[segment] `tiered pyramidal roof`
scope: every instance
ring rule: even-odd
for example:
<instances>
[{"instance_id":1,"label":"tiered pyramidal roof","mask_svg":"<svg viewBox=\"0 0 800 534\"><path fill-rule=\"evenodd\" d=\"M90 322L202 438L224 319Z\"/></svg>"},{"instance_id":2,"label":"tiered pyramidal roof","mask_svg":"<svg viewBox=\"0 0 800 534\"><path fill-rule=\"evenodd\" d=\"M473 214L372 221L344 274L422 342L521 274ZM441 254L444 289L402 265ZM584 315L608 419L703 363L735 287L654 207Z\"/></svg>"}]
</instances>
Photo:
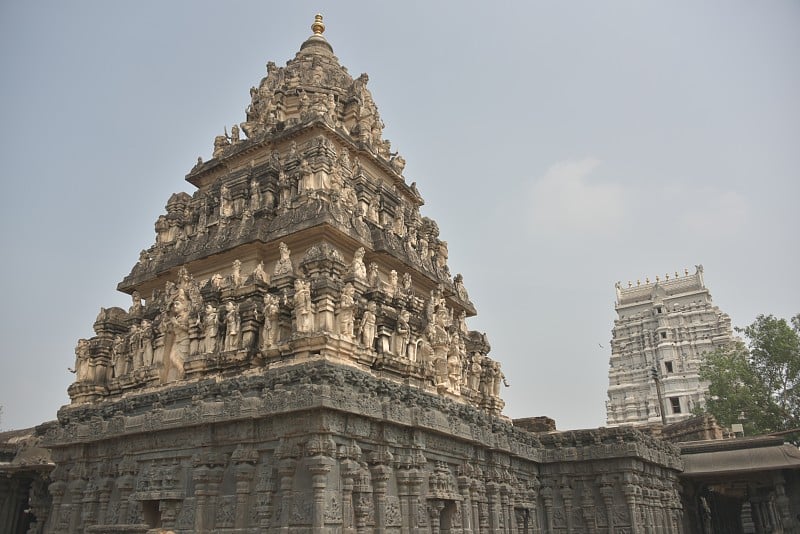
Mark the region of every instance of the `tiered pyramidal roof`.
<instances>
[{"instance_id":1,"label":"tiered pyramidal roof","mask_svg":"<svg viewBox=\"0 0 800 534\"><path fill-rule=\"evenodd\" d=\"M268 62L267 74L251 92L245 121L215 139L212 160L197 163L185 178L197 191L173 194L155 225L155 244L145 251L117 289L132 295L131 309L102 309L94 326L96 336L79 342L76 351L76 380L69 391L73 404L110 400L131 392L216 376L253 373L320 359L369 371L379 378L402 383L498 414L504 406L498 395L503 376L498 363L487 357L490 348L485 335L467 329L465 319L476 314L460 275L453 276L448 265L448 250L435 221L419 213L423 201L414 184L408 185L403 175L405 161L382 136L383 124L363 74L355 79L339 63L323 33L322 16L316 16L311 35L284 68Z\"/></svg>"}]
</instances>

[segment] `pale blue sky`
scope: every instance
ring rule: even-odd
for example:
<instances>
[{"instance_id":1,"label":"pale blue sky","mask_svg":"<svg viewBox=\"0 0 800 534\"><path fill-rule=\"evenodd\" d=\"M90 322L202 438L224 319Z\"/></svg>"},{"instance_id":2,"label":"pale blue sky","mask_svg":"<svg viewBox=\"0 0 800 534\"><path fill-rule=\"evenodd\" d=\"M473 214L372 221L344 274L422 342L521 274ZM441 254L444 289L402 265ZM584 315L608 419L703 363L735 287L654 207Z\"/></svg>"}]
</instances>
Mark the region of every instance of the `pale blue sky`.
<instances>
[{"instance_id":1,"label":"pale blue sky","mask_svg":"<svg viewBox=\"0 0 800 534\"><path fill-rule=\"evenodd\" d=\"M173 0L169 2L0 2L0 132L3 306L0 399L4 409L2 429L25 427L53 418L66 397L76 339L90 336L99 306L128 306L129 298L114 289L154 238L153 224L172 192L193 190L182 178L200 156L209 159L214 136L243 119L251 85L258 85L269 59L283 65L299 48L317 11L325 13L326 35L341 63L355 76L364 71L394 147L406 156L406 180L416 181L427 203L422 213L436 219L449 246L451 271L461 273L479 313L469 327L486 332L513 386L503 392L509 417L550 415L562 429L603 425L615 283L702 265L715 302L740 326L764 312L786 317L800 311L798 234L800 187L800 5L797 1L639 2L282 2Z\"/></svg>"}]
</instances>

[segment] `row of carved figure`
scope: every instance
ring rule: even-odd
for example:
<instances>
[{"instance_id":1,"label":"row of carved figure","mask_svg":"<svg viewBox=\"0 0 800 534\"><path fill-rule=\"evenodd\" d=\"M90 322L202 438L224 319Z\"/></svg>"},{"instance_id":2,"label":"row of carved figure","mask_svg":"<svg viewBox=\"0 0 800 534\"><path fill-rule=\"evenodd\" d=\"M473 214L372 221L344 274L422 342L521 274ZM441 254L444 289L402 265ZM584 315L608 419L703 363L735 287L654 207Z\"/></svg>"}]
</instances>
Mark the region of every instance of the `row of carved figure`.
<instances>
[{"instance_id":1,"label":"row of carved figure","mask_svg":"<svg viewBox=\"0 0 800 534\"><path fill-rule=\"evenodd\" d=\"M424 300L415 295L408 272L401 277L392 269L386 282L381 280L377 264L371 263L369 273L364 261L365 249L356 249L336 298L332 324L322 320L313 298L311 280L296 277L289 247L279 243L280 258L275 263L273 279L289 277L293 289L270 288L268 275L261 261L247 278L242 272L241 261L235 260L229 275L215 274L200 286L184 267L180 270L177 284L168 280L163 291L155 292L145 308L137 291L132 295L133 301L126 318L127 332L117 331L109 351L110 364L102 371L89 365L89 341L80 340L76 352L77 381L102 384L153 365L160 366L162 379L168 381L183 378L185 360L191 355L244 350L267 353L288 339L287 335L306 334L323 330L376 352L417 366L442 392L464 393L480 398L497 398L504 377L498 363L485 356L489 349L485 336L467 330L465 310L456 314L446 303L444 286L434 289L423 306ZM468 299L460 274L454 281L454 295L463 302ZM243 301L223 293L244 287L251 289ZM242 328L243 314L247 317L250 328ZM379 302L373 299L378 294L390 297Z\"/></svg>"},{"instance_id":2,"label":"row of carved figure","mask_svg":"<svg viewBox=\"0 0 800 534\"><path fill-rule=\"evenodd\" d=\"M430 260L441 268L446 262L446 244L438 239L438 228L432 220L420 217L416 201L400 200L389 200L379 187L368 188L365 183L373 180L363 170L357 156L351 160L346 149L340 148L338 154L333 143L322 135L310 141L300 157L295 142L283 161L276 150L268 165L270 171L259 178L251 178L249 187L222 185L211 194L196 193L193 199L186 192L173 195L167 205L167 214L159 217L155 224L156 247L167 246L181 248L188 239L216 230L217 235L227 235L232 218L241 219L239 231L252 224L257 213L260 217L292 208L310 200L318 201L333 201L342 212L361 221L368 221L396 237L407 241L407 247L413 249L423 263ZM317 153L313 170L306 157ZM356 177L361 183L357 192L354 186ZM419 200L419 195L412 183L412 192ZM144 251L141 259L146 259L148 252Z\"/></svg>"}]
</instances>

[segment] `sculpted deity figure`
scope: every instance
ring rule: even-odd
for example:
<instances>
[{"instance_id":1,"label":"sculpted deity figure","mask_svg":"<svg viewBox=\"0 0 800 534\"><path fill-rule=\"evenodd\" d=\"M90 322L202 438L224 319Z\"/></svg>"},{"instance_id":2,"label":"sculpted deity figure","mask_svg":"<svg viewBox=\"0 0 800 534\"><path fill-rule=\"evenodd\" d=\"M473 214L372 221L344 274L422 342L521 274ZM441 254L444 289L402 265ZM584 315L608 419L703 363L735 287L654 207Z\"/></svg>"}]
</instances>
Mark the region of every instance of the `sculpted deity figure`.
<instances>
[{"instance_id":1,"label":"sculpted deity figure","mask_svg":"<svg viewBox=\"0 0 800 534\"><path fill-rule=\"evenodd\" d=\"M214 289L219 290L225 285L223 276L219 273L216 273L211 277L210 282Z\"/></svg>"},{"instance_id":2,"label":"sculpted deity figure","mask_svg":"<svg viewBox=\"0 0 800 534\"><path fill-rule=\"evenodd\" d=\"M491 390L491 395L497 399L500 395L501 384L510 387L501 369L499 362L495 361L490 362Z\"/></svg>"},{"instance_id":3,"label":"sculpted deity figure","mask_svg":"<svg viewBox=\"0 0 800 534\"><path fill-rule=\"evenodd\" d=\"M429 376L433 370L433 363L434 351L428 340L424 335L418 340L417 359L423 369L426 376Z\"/></svg>"},{"instance_id":4,"label":"sculpted deity figure","mask_svg":"<svg viewBox=\"0 0 800 534\"><path fill-rule=\"evenodd\" d=\"M166 381L170 381L183 378L184 374L184 362L189 353L190 338L189 340L190 316L189 302L183 291L179 290L171 306L170 312L166 326L169 338L165 345L166 362L168 366L166 370Z\"/></svg>"},{"instance_id":5,"label":"sculpted deity figure","mask_svg":"<svg viewBox=\"0 0 800 534\"><path fill-rule=\"evenodd\" d=\"M285 243L281 242L279 245L279 251L280 257L276 264L273 274L273 276L291 275L294 274L293 264L290 257L291 251Z\"/></svg>"},{"instance_id":6,"label":"sculpted deity figure","mask_svg":"<svg viewBox=\"0 0 800 534\"><path fill-rule=\"evenodd\" d=\"M401 281L401 294L404 296L411 296L413 292L412 285L412 278L410 273L407 272L403 274Z\"/></svg>"},{"instance_id":7,"label":"sculpted deity figure","mask_svg":"<svg viewBox=\"0 0 800 534\"><path fill-rule=\"evenodd\" d=\"M355 289L351 283L346 283L341 293L339 303L339 312L338 319L339 333L351 338L353 338L355 301L354 297Z\"/></svg>"},{"instance_id":8,"label":"sculpted deity figure","mask_svg":"<svg viewBox=\"0 0 800 534\"><path fill-rule=\"evenodd\" d=\"M349 182L345 182L342 191L341 199L343 205L348 212L355 214L356 208L358 204L358 200L357 195L354 188L350 184Z\"/></svg>"},{"instance_id":9,"label":"sculpted deity figure","mask_svg":"<svg viewBox=\"0 0 800 534\"><path fill-rule=\"evenodd\" d=\"M462 377L462 356L465 352L465 347L457 331L452 337L449 351L447 357L448 376L450 384L451 391L459 393Z\"/></svg>"},{"instance_id":10,"label":"sculpted deity figure","mask_svg":"<svg viewBox=\"0 0 800 534\"><path fill-rule=\"evenodd\" d=\"M165 215L160 215L157 219L155 223L156 240L156 244L161 245L166 244L169 240L168 234L169 232L169 224L167 219Z\"/></svg>"},{"instance_id":11,"label":"sculpted deity figure","mask_svg":"<svg viewBox=\"0 0 800 534\"><path fill-rule=\"evenodd\" d=\"M74 368L68 370L72 373L76 374L76 382L84 382L90 380L89 373L89 342L85 339L79 339L76 346L75 351L76 358Z\"/></svg>"},{"instance_id":12,"label":"sculpted deity figure","mask_svg":"<svg viewBox=\"0 0 800 534\"><path fill-rule=\"evenodd\" d=\"M387 285L387 293L392 297L397 297L399 293L399 283L398 274L396 270L391 270L389 275L389 279Z\"/></svg>"},{"instance_id":13,"label":"sculpted deity figure","mask_svg":"<svg viewBox=\"0 0 800 534\"><path fill-rule=\"evenodd\" d=\"M335 126L337 122L336 103L335 95L329 92L327 100L327 106L326 120L330 125Z\"/></svg>"},{"instance_id":14,"label":"sculpted deity figure","mask_svg":"<svg viewBox=\"0 0 800 534\"><path fill-rule=\"evenodd\" d=\"M480 363L481 355L476 352L472 356L470 365L468 371L469 371L468 380L468 387L475 392L479 392L480 380L483 369Z\"/></svg>"},{"instance_id":15,"label":"sculpted deity figure","mask_svg":"<svg viewBox=\"0 0 800 534\"><path fill-rule=\"evenodd\" d=\"M255 268L252 274L253 280L260 283L269 284L269 277L265 270L264 263L263 261L260 261Z\"/></svg>"},{"instance_id":16,"label":"sculpted deity figure","mask_svg":"<svg viewBox=\"0 0 800 534\"><path fill-rule=\"evenodd\" d=\"M241 273L241 260L235 259L232 266L231 281L232 287L236 288L240 287L243 283L244 279Z\"/></svg>"},{"instance_id":17,"label":"sculpted deity figure","mask_svg":"<svg viewBox=\"0 0 800 534\"><path fill-rule=\"evenodd\" d=\"M254 177L250 184L250 192L249 207L252 212L258 211L262 206L262 201L259 183Z\"/></svg>"},{"instance_id":18,"label":"sculpted deity figure","mask_svg":"<svg viewBox=\"0 0 800 534\"><path fill-rule=\"evenodd\" d=\"M448 245L446 241L439 241L436 253L436 265L437 269L445 272L447 271L448 253ZM463 283L463 277L462 280Z\"/></svg>"},{"instance_id":19,"label":"sculpted deity figure","mask_svg":"<svg viewBox=\"0 0 800 534\"><path fill-rule=\"evenodd\" d=\"M296 331L302 333L313 331L313 313L310 290L310 283L300 279L295 280L295 292L293 301L295 314L296 327Z\"/></svg>"},{"instance_id":20,"label":"sculpted deity figure","mask_svg":"<svg viewBox=\"0 0 800 534\"><path fill-rule=\"evenodd\" d=\"M463 282L463 277L461 273L458 273L454 278L454 286L456 294L463 302L470 302L468 294Z\"/></svg>"},{"instance_id":21,"label":"sculpted deity figure","mask_svg":"<svg viewBox=\"0 0 800 534\"><path fill-rule=\"evenodd\" d=\"M142 347L142 362L143 366L148 367L152 365L154 357L153 342L154 335L152 322L144 318L141 323L140 327Z\"/></svg>"},{"instance_id":22,"label":"sculpted deity figure","mask_svg":"<svg viewBox=\"0 0 800 534\"><path fill-rule=\"evenodd\" d=\"M224 351L238 350L239 346L241 334L240 327L240 318L238 306L235 302L229 300L226 304L226 310L225 321L226 329L224 345Z\"/></svg>"},{"instance_id":23,"label":"sculpted deity figure","mask_svg":"<svg viewBox=\"0 0 800 534\"><path fill-rule=\"evenodd\" d=\"M366 282L367 278L367 274L366 267L363 260L365 253L365 247L359 247L355 252L350 268L350 273L358 280Z\"/></svg>"},{"instance_id":24,"label":"sculpted deity figure","mask_svg":"<svg viewBox=\"0 0 800 534\"><path fill-rule=\"evenodd\" d=\"M371 262L369 266L369 271L367 281L368 285L372 288L378 288L380 285L379 268L377 262Z\"/></svg>"},{"instance_id":25,"label":"sculpted deity figure","mask_svg":"<svg viewBox=\"0 0 800 534\"><path fill-rule=\"evenodd\" d=\"M240 130L238 125L234 124L233 126L232 124L231 130L230 139L233 144L238 143L240 140Z\"/></svg>"},{"instance_id":26,"label":"sculpted deity figure","mask_svg":"<svg viewBox=\"0 0 800 534\"><path fill-rule=\"evenodd\" d=\"M348 150L344 149L341 149L338 156L339 160L340 167L348 171L351 170L351 164Z\"/></svg>"},{"instance_id":27,"label":"sculpted deity figure","mask_svg":"<svg viewBox=\"0 0 800 534\"><path fill-rule=\"evenodd\" d=\"M290 145L290 148L287 159L288 162L298 161L300 159L299 158L296 141L293 140Z\"/></svg>"},{"instance_id":28,"label":"sculpted deity figure","mask_svg":"<svg viewBox=\"0 0 800 534\"><path fill-rule=\"evenodd\" d=\"M359 328L359 333L361 337L361 343L369 349L372 349L376 333L377 315L376 317L377 304L373 301L369 301L362 317Z\"/></svg>"},{"instance_id":29,"label":"sculpted deity figure","mask_svg":"<svg viewBox=\"0 0 800 534\"><path fill-rule=\"evenodd\" d=\"M377 224L381 223L380 222L380 196L377 194L372 197L369 203L367 211L367 219Z\"/></svg>"},{"instance_id":30,"label":"sculpted deity figure","mask_svg":"<svg viewBox=\"0 0 800 534\"><path fill-rule=\"evenodd\" d=\"M417 250L419 255L420 261L424 264L428 262L430 257L430 253L429 249L428 240L424 237L419 237L418 241Z\"/></svg>"},{"instance_id":31,"label":"sculpted deity figure","mask_svg":"<svg viewBox=\"0 0 800 534\"><path fill-rule=\"evenodd\" d=\"M128 358L127 349L127 339L121 335L116 335L113 342L112 349L112 362L114 377L118 378L127 373L129 369L127 358Z\"/></svg>"},{"instance_id":32,"label":"sculpted deity figure","mask_svg":"<svg viewBox=\"0 0 800 534\"><path fill-rule=\"evenodd\" d=\"M213 353L216 349L219 326L219 318L217 309L211 304L206 304L203 325L204 336L203 338L200 352L204 354Z\"/></svg>"},{"instance_id":33,"label":"sculpted deity figure","mask_svg":"<svg viewBox=\"0 0 800 534\"><path fill-rule=\"evenodd\" d=\"M405 220L404 211L402 204L397 210L391 229L393 233L400 237L404 237L406 233Z\"/></svg>"},{"instance_id":34,"label":"sculpted deity figure","mask_svg":"<svg viewBox=\"0 0 800 534\"><path fill-rule=\"evenodd\" d=\"M220 212L219 214L221 218L231 218L234 214L234 208L232 196L230 191L227 185L223 184L220 189Z\"/></svg>"},{"instance_id":35,"label":"sculpted deity figure","mask_svg":"<svg viewBox=\"0 0 800 534\"><path fill-rule=\"evenodd\" d=\"M403 309L399 313L393 338L393 351L396 356L403 358L407 358L407 349L409 345L411 337L411 328L409 324L410 314L408 310Z\"/></svg>"},{"instance_id":36,"label":"sculpted deity figure","mask_svg":"<svg viewBox=\"0 0 800 534\"><path fill-rule=\"evenodd\" d=\"M263 300L264 304L263 308L264 322L261 332L261 351L274 347L278 338L280 305L278 298L271 294L265 294Z\"/></svg>"},{"instance_id":37,"label":"sculpted deity figure","mask_svg":"<svg viewBox=\"0 0 800 534\"><path fill-rule=\"evenodd\" d=\"M311 191L316 189L314 182L314 175L307 160L305 158L301 160L298 173L298 192Z\"/></svg>"},{"instance_id":38,"label":"sculpted deity figure","mask_svg":"<svg viewBox=\"0 0 800 534\"><path fill-rule=\"evenodd\" d=\"M466 324L466 312L462 310L459 314L456 323L457 329L462 335L466 335L468 332L468 328Z\"/></svg>"},{"instance_id":39,"label":"sculpted deity figure","mask_svg":"<svg viewBox=\"0 0 800 534\"><path fill-rule=\"evenodd\" d=\"M136 323L130 326L129 341L130 350L132 354L131 358L132 362L132 371L143 367L143 353L142 336L140 328Z\"/></svg>"},{"instance_id":40,"label":"sculpted deity figure","mask_svg":"<svg viewBox=\"0 0 800 534\"><path fill-rule=\"evenodd\" d=\"M278 176L279 202L279 207L284 208L288 208L291 203L291 190L292 186L285 172L281 168L278 172Z\"/></svg>"},{"instance_id":41,"label":"sculpted deity figure","mask_svg":"<svg viewBox=\"0 0 800 534\"><path fill-rule=\"evenodd\" d=\"M131 295L132 300L132 304L128 311L132 315L137 316L141 315L143 309L141 297L140 293L138 291L134 290Z\"/></svg>"}]
</instances>

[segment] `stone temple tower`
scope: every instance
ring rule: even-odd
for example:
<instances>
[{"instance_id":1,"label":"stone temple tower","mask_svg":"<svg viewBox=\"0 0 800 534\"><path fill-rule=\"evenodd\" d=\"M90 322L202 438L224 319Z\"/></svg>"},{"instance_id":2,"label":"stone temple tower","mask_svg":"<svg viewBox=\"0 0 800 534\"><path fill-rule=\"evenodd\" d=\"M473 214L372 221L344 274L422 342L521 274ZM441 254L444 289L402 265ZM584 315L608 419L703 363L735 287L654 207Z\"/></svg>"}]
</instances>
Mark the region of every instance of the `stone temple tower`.
<instances>
[{"instance_id":1,"label":"stone temple tower","mask_svg":"<svg viewBox=\"0 0 800 534\"><path fill-rule=\"evenodd\" d=\"M676 273L674 277L623 288L618 283L616 309L618 314L612 332L607 409L608 425L662 423L661 410L669 424L691 417L693 408L703 403L708 386L699 379L699 368L703 355L731 342L733 337L730 318L713 305L710 293L704 284L702 264L693 275L685 271L683 277Z\"/></svg>"},{"instance_id":2,"label":"stone temple tower","mask_svg":"<svg viewBox=\"0 0 800 534\"><path fill-rule=\"evenodd\" d=\"M382 136L382 122L363 75L354 78L339 63L323 33L322 16L316 16L311 35L283 68L268 62L266 76L252 89L245 121L215 139L212 160L198 161L186 177L195 192L173 194L155 225L155 241L117 288L133 297L130 309L101 308L91 339L78 341L70 404L59 411L58 422L41 430L56 464L49 486L49 515L36 523L47 532L194 532L358 534L562 532L574 526L588 532L656 526L664 533L680 532L681 511L675 481L681 460L675 448L628 429L535 434L516 427L502 413L500 365L490 357L486 335L469 329L465 320L476 313L460 275L450 273L447 248L435 221L419 213L424 199L403 177L404 161Z\"/></svg>"}]
</instances>

